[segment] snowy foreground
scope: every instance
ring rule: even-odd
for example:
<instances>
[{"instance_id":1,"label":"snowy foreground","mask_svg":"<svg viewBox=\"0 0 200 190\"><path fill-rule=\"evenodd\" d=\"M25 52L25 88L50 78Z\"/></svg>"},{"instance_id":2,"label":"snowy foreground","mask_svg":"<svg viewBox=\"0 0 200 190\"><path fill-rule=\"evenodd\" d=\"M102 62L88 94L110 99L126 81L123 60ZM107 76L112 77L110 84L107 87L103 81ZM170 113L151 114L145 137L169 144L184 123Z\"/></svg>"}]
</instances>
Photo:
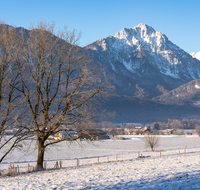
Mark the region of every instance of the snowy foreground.
<instances>
[{"instance_id":1,"label":"snowy foreground","mask_svg":"<svg viewBox=\"0 0 200 190\"><path fill-rule=\"evenodd\" d=\"M7 190L16 189L54 189L80 189L84 190L89 189L200 189L200 155L198 149L191 150L190 153L185 156L181 155L180 157L174 154L167 156L152 158L146 158L138 160L133 160L113 162L73 168L67 168L24 174L13 177L4 177L0 178L0 189L9 189Z\"/></svg>"}]
</instances>

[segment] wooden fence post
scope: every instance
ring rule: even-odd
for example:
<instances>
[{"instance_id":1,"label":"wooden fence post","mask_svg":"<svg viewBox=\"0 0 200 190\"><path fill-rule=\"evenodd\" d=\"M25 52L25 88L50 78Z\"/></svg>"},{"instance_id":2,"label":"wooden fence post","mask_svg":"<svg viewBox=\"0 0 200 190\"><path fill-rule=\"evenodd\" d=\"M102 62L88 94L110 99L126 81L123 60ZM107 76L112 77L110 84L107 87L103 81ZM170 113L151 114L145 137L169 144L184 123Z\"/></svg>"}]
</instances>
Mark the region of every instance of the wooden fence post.
<instances>
[{"instance_id":1,"label":"wooden fence post","mask_svg":"<svg viewBox=\"0 0 200 190\"><path fill-rule=\"evenodd\" d=\"M30 168L29 167L30 167L28 163L28 173L30 172Z\"/></svg>"},{"instance_id":2,"label":"wooden fence post","mask_svg":"<svg viewBox=\"0 0 200 190\"><path fill-rule=\"evenodd\" d=\"M179 158L180 156L180 149L179 151Z\"/></svg>"},{"instance_id":3,"label":"wooden fence post","mask_svg":"<svg viewBox=\"0 0 200 190\"><path fill-rule=\"evenodd\" d=\"M186 148L185 146L184 153L184 157L186 154Z\"/></svg>"},{"instance_id":4,"label":"wooden fence post","mask_svg":"<svg viewBox=\"0 0 200 190\"><path fill-rule=\"evenodd\" d=\"M98 165L99 163L99 157L98 155L97 159Z\"/></svg>"},{"instance_id":5,"label":"wooden fence post","mask_svg":"<svg viewBox=\"0 0 200 190\"><path fill-rule=\"evenodd\" d=\"M107 156L107 162L109 162L109 156Z\"/></svg>"},{"instance_id":6,"label":"wooden fence post","mask_svg":"<svg viewBox=\"0 0 200 190\"><path fill-rule=\"evenodd\" d=\"M59 168L58 161L56 161L56 163L54 167L55 168Z\"/></svg>"},{"instance_id":7,"label":"wooden fence post","mask_svg":"<svg viewBox=\"0 0 200 190\"><path fill-rule=\"evenodd\" d=\"M18 168L16 167L14 167L14 172L16 176L18 173Z\"/></svg>"},{"instance_id":8,"label":"wooden fence post","mask_svg":"<svg viewBox=\"0 0 200 190\"><path fill-rule=\"evenodd\" d=\"M19 165L17 165L18 173L19 175Z\"/></svg>"},{"instance_id":9,"label":"wooden fence post","mask_svg":"<svg viewBox=\"0 0 200 190\"><path fill-rule=\"evenodd\" d=\"M116 163L118 160L118 155L116 153Z\"/></svg>"},{"instance_id":10,"label":"wooden fence post","mask_svg":"<svg viewBox=\"0 0 200 190\"><path fill-rule=\"evenodd\" d=\"M13 176L14 172L14 168L15 167L11 166L11 173Z\"/></svg>"},{"instance_id":11,"label":"wooden fence post","mask_svg":"<svg viewBox=\"0 0 200 190\"><path fill-rule=\"evenodd\" d=\"M62 168L62 161L58 162L60 163L60 168Z\"/></svg>"},{"instance_id":12,"label":"wooden fence post","mask_svg":"<svg viewBox=\"0 0 200 190\"><path fill-rule=\"evenodd\" d=\"M140 157L140 152L138 152L138 160Z\"/></svg>"},{"instance_id":13,"label":"wooden fence post","mask_svg":"<svg viewBox=\"0 0 200 190\"><path fill-rule=\"evenodd\" d=\"M77 157L77 167L79 167L79 159Z\"/></svg>"}]
</instances>

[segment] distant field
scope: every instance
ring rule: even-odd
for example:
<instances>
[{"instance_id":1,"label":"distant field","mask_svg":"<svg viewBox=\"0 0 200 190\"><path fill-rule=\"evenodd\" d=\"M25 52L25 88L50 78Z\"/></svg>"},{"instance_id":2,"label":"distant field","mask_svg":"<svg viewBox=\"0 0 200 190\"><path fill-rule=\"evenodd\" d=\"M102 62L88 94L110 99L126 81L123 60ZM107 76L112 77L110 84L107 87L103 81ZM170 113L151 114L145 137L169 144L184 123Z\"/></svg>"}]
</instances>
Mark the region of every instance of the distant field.
<instances>
[{"instance_id":1,"label":"distant field","mask_svg":"<svg viewBox=\"0 0 200 190\"><path fill-rule=\"evenodd\" d=\"M69 159L76 158L91 157L96 156L118 154L130 152L137 152L143 150L147 150L144 145L143 138L142 136L128 136L132 140L113 140L95 141L89 142L85 141L77 142L64 142L60 143L55 146L47 148L45 155L45 160L50 160ZM185 146L190 147L200 147L200 137L184 136L164 136L160 138L160 144L157 148L158 150L162 149L185 148ZM14 150L10 155L9 153L8 157L3 161L8 163L13 162L36 161L37 157L37 150L36 141L26 141L23 145L23 150ZM0 151L0 156L2 153Z\"/></svg>"}]
</instances>

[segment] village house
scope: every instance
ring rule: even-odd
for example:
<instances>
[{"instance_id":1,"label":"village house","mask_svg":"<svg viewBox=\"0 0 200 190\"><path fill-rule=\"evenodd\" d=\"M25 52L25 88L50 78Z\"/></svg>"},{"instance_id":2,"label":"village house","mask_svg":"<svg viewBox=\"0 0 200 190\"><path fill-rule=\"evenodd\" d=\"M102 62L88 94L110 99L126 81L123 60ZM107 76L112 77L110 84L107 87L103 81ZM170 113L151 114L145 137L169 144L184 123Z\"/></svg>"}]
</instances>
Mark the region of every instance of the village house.
<instances>
[{"instance_id":1,"label":"village house","mask_svg":"<svg viewBox=\"0 0 200 190\"><path fill-rule=\"evenodd\" d=\"M61 140L65 139L72 140L76 138L76 132L71 130L67 131L60 131L54 134L54 139L57 140Z\"/></svg>"}]
</instances>

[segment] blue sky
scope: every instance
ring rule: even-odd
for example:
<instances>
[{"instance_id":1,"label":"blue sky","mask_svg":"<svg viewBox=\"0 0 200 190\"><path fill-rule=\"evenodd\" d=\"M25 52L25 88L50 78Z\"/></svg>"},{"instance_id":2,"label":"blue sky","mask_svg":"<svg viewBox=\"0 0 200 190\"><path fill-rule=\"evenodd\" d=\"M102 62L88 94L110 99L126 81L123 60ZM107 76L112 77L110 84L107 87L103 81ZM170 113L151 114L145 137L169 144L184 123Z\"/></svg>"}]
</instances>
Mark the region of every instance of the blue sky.
<instances>
[{"instance_id":1,"label":"blue sky","mask_svg":"<svg viewBox=\"0 0 200 190\"><path fill-rule=\"evenodd\" d=\"M200 52L200 0L122 0L45 0L8 0L10 1L1 0L0 7L0 18L8 24L13 24L18 27L20 26L28 29L31 22L35 24L42 19L44 19L48 22L55 21L56 27L61 28L66 25L71 30L75 29L82 32L82 36L79 45L84 46L97 40L106 37L110 35L114 35L123 28L131 28L141 23L147 24L153 27L157 31L164 33L171 41L183 49L188 52Z\"/></svg>"}]
</instances>

